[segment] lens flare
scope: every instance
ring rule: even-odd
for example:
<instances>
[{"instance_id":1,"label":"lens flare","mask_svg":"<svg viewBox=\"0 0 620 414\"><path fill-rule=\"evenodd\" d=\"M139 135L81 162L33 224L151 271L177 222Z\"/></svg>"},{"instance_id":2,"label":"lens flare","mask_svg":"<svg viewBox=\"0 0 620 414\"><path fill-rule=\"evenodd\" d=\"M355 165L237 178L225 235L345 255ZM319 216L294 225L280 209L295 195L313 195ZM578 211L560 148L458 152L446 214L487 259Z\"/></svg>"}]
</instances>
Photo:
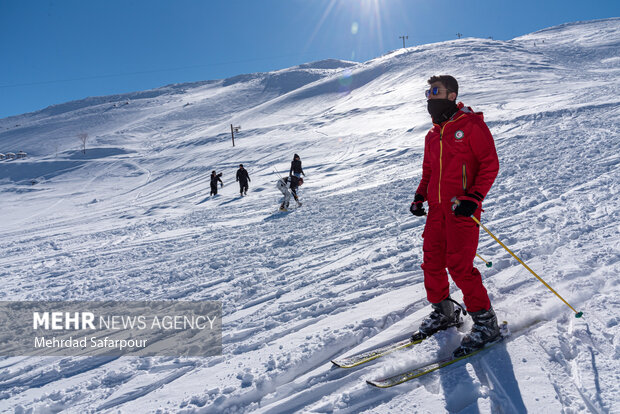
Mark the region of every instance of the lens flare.
<instances>
[{"instance_id":1,"label":"lens flare","mask_svg":"<svg viewBox=\"0 0 620 414\"><path fill-rule=\"evenodd\" d=\"M345 69L342 73L339 79L339 84L344 87L349 87L351 84L353 79L352 75L352 71L349 69Z\"/></svg>"},{"instance_id":2,"label":"lens flare","mask_svg":"<svg viewBox=\"0 0 620 414\"><path fill-rule=\"evenodd\" d=\"M343 71L338 80L339 84L339 92L345 95L351 92L351 86L353 82L353 75L351 69L347 69Z\"/></svg>"},{"instance_id":3,"label":"lens flare","mask_svg":"<svg viewBox=\"0 0 620 414\"><path fill-rule=\"evenodd\" d=\"M353 49L352 59L367 59L385 52L384 41L383 37L385 28L408 17L402 16L400 4L405 0L318 0L301 3L307 4L308 9L314 9L312 14L316 20L314 30L308 38L304 47L304 53L316 42L328 42ZM348 35L342 37L343 32ZM326 37L326 33L333 34ZM321 47L319 43L314 47Z\"/></svg>"}]
</instances>

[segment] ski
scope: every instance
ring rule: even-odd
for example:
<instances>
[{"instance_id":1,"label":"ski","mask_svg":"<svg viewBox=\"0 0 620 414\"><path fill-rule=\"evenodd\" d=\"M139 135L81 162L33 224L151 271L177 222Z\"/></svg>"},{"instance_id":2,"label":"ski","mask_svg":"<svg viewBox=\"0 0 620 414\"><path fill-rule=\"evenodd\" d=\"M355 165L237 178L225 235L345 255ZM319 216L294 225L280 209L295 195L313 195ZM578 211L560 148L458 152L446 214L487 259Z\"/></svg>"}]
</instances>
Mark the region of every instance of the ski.
<instances>
[{"instance_id":1,"label":"ski","mask_svg":"<svg viewBox=\"0 0 620 414\"><path fill-rule=\"evenodd\" d=\"M463 360L474 356L487 350L500 343L510 335L507 326L507 322L504 321L500 327L502 334L499 339L493 342L489 343L484 347L468 353L462 356L456 357L452 355L450 356L420 367L416 368L385 378L367 380L366 382L370 385L380 388L389 388L403 383L413 379L418 378Z\"/></svg>"},{"instance_id":2,"label":"ski","mask_svg":"<svg viewBox=\"0 0 620 414\"><path fill-rule=\"evenodd\" d=\"M341 368L353 368L399 350L407 348L420 343L426 339L432 337L432 335L425 337L418 330L414 334L407 339L396 342L346 357L337 358L331 361L335 365ZM447 329L451 327L459 327L462 323L461 321L457 324L450 325Z\"/></svg>"},{"instance_id":3,"label":"ski","mask_svg":"<svg viewBox=\"0 0 620 414\"><path fill-rule=\"evenodd\" d=\"M425 339L414 340L411 338L393 343L380 347L361 353L345 357L335 359L331 361L335 366L342 368L353 368L376 359L398 350L407 348L423 341Z\"/></svg>"}]
</instances>

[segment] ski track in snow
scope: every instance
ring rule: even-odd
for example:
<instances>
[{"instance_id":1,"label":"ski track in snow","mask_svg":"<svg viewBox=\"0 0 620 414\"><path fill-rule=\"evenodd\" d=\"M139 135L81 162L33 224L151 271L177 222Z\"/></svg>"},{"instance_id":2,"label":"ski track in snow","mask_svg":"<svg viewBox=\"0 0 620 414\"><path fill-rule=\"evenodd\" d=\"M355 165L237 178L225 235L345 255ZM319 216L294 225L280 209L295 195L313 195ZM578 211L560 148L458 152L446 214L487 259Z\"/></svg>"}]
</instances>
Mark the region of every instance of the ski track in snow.
<instances>
[{"instance_id":1,"label":"ski track in snow","mask_svg":"<svg viewBox=\"0 0 620 414\"><path fill-rule=\"evenodd\" d=\"M396 412L507 413L537 412L614 413L620 405L619 229L616 211L620 186L619 80L620 60L611 58L620 46L620 19L561 25L509 41L466 39L400 50L365 63L327 61L265 74L242 75L228 80L171 86L158 90L66 103L35 113L0 120L1 151L25 149L31 157L23 161L0 161L1 216L5 218L0 233L0 300L218 300L223 302L223 355L209 358L112 358L22 357L0 358L0 412L174 412L197 413L246 412L276 413L293 412L392 413ZM579 319L482 230L478 252L494 264L490 269L476 259L497 314L515 330L533 328L482 356L384 391L368 387L364 380L426 361L458 343L461 333L454 329L415 347L350 370L333 368L329 361L342 353L359 352L409 336L428 312L421 271L423 222L407 211L420 177L424 136L429 126L422 90L429 74L458 73L463 103L484 112L500 157L500 173L484 205L483 223L556 290L586 316ZM303 206L281 214L273 169L286 173L293 153L300 153L307 177L300 191ZM251 176L249 196L240 197L233 177L238 164L243 162ZM225 188L208 198L210 170L224 171ZM75 130L87 127L90 138L86 154L79 154ZM232 123L244 126L232 149L226 127Z\"/></svg>"}]
</instances>

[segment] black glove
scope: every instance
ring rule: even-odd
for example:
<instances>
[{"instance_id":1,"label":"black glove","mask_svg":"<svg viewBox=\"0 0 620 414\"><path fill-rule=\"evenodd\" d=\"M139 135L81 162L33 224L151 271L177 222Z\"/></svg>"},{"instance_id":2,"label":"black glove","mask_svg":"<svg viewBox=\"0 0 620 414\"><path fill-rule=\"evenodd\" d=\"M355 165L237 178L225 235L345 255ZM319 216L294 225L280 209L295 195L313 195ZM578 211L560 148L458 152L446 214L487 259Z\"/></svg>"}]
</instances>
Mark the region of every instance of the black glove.
<instances>
[{"instance_id":1,"label":"black glove","mask_svg":"<svg viewBox=\"0 0 620 414\"><path fill-rule=\"evenodd\" d=\"M426 213L423 206L424 198L421 194L416 194L414 198L414 200L411 204L410 209L411 213L416 216L424 216Z\"/></svg>"},{"instance_id":2,"label":"black glove","mask_svg":"<svg viewBox=\"0 0 620 414\"><path fill-rule=\"evenodd\" d=\"M475 212L479 206L482 199L482 197L475 194L466 194L465 196L461 196L453 198L453 202L456 202L453 206L453 211L456 216L467 217L471 217Z\"/></svg>"},{"instance_id":3,"label":"black glove","mask_svg":"<svg viewBox=\"0 0 620 414\"><path fill-rule=\"evenodd\" d=\"M454 208L454 212L455 216L470 217L473 215L478 206L475 202L467 200L463 200Z\"/></svg>"}]
</instances>

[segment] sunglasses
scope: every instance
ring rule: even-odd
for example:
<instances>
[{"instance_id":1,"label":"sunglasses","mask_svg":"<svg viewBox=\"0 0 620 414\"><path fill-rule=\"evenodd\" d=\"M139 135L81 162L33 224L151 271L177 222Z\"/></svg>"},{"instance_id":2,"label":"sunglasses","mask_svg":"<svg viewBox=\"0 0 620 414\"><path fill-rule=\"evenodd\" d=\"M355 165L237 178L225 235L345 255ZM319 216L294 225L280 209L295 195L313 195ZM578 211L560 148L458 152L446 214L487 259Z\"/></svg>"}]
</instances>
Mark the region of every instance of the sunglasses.
<instances>
[{"instance_id":1,"label":"sunglasses","mask_svg":"<svg viewBox=\"0 0 620 414\"><path fill-rule=\"evenodd\" d=\"M436 87L433 87L425 91L425 95L427 99L432 95L435 96L439 94L439 92L444 90L446 91L450 91L449 89Z\"/></svg>"}]
</instances>

